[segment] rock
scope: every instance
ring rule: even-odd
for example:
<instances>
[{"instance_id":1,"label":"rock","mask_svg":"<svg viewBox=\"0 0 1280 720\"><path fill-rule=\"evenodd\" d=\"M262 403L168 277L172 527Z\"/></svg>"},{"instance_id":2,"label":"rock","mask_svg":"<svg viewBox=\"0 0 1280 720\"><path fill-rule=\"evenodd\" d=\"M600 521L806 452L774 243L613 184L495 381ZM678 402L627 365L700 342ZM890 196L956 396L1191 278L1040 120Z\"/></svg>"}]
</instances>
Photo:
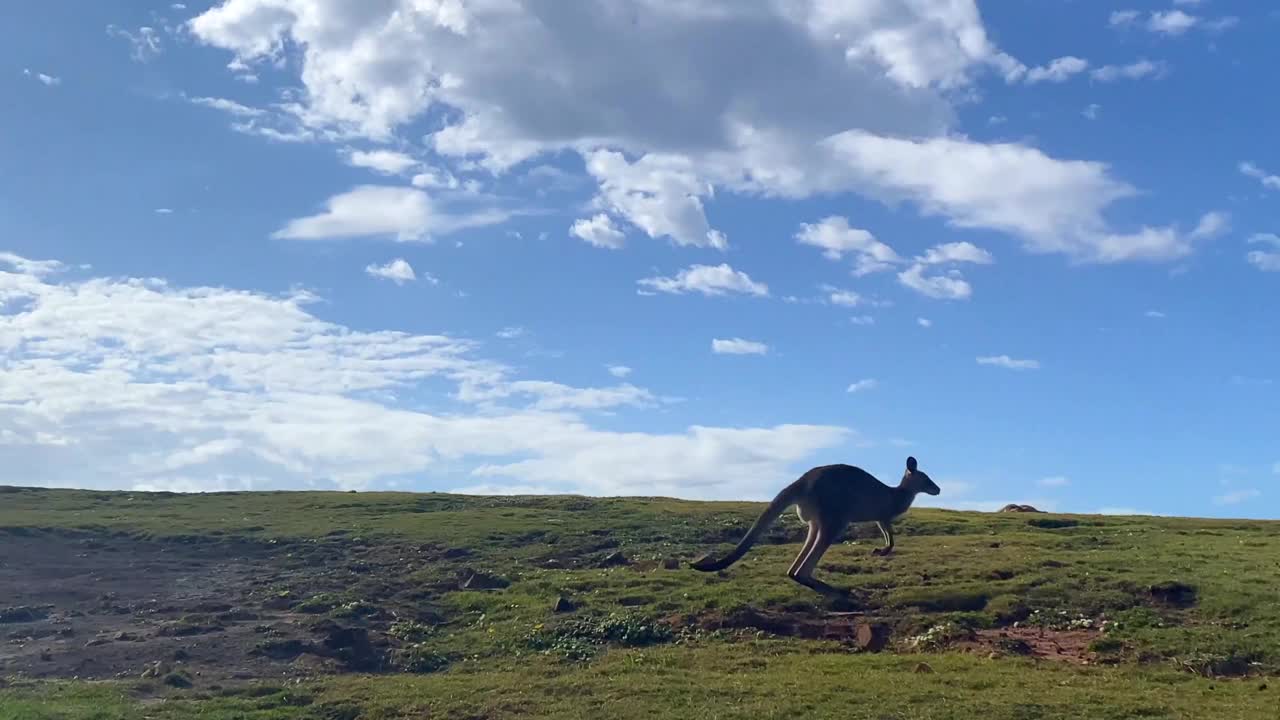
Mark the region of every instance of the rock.
<instances>
[{"instance_id":1,"label":"rock","mask_svg":"<svg viewBox=\"0 0 1280 720\"><path fill-rule=\"evenodd\" d=\"M86 642L85 647L94 647L98 646L103 645L109 642L109 639L104 637L95 637Z\"/></svg>"},{"instance_id":2,"label":"rock","mask_svg":"<svg viewBox=\"0 0 1280 720\"><path fill-rule=\"evenodd\" d=\"M861 623L855 629L854 643L859 650L867 652L880 652L887 644L890 635L885 627Z\"/></svg>"},{"instance_id":3,"label":"rock","mask_svg":"<svg viewBox=\"0 0 1280 720\"><path fill-rule=\"evenodd\" d=\"M156 661L146 668L141 674L141 678L146 679L163 677L170 673L170 669L168 664L161 661Z\"/></svg>"},{"instance_id":4,"label":"rock","mask_svg":"<svg viewBox=\"0 0 1280 720\"><path fill-rule=\"evenodd\" d=\"M929 664L924 662L920 662L915 666L914 671L915 673L924 674L930 674L935 672L933 668Z\"/></svg>"},{"instance_id":5,"label":"rock","mask_svg":"<svg viewBox=\"0 0 1280 720\"><path fill-rule=\"evenodd\" d=\"M564 563L556 558L549 558L544 564L545 569L564 569Z\"/></svg>"},{"instance_id":6,"label":"rock","mask_svg":"<svg viewBox=\"0 0 1280 720\"><path fill-rule=\"evenodd\" d=\"M599 564L600 567L611 567L628 565L631 561L620 551L614 551L604 558Z\"/></svg>"},{"instance_id":7,"label":"rock","mask_svg":"<svg viewBox=\"0 0 1280 720\"><path fill-rule=\"evenodd\" d=\"M378 670L384 665L384 657L373 648L366 629L358 627L343 627L336 624L331 624L325 628L326 636L322 645L343 663L348 670L363 672Z\"/></svg>"},{"instance_id":8,"label":"rock","mask_svg":"<svg viewBox=\"0 0 1280 720\"><path fill-rule=\"evenodd\" d=\"M669 557L663 560L662 565L663 569L672 570L679 569L680 565L680 559L673 557Z\"/></svg>"},{"instance_id":9,"label":"rock","mask_svg":"<svg viewBox=\"0 0 1280 720\"><path fill-rule=\"evenodd\" d=\"M999 512L1014 512L1037 513L1041 513L1043 512L1030 505L1011 503L1001 508Z\"/></svg>"},{"instance_id":10,"label":"rock","mask_svg":"<svg viewBox=\"0 0 1280 720\"><path fill-rule=\"evenodd\" d=\"M463 589L475 590L494 589L500 589L508 587L510 583L506 580L497 576L479 571L472 571L461 585Z\"/></svg>"},{"instance_id":11,"label":"rock","mask_svg":"<svg viewBox=\"0 0 1280 720\"><path fill-rule=\"evenodd\" d=\"M182 672L173 672L165 675L162 681L165 685L177 688L184 689L192 687L193 683L189 676Z\"/></svg>"},{"instance_id":12,"label":"rock","mask_svg":"<svg viewBox=\"0 0 1280 720\"><path fill-rule=\"evenodd\" d=\"M1196 588L1185 583L1174 581L1169 581L1151 585L1147 591L1156 600L1179 607L1187 607L1195 604L1197 593Z\"/></svg>"},{"instance_id":13,"label":"rock","mask_svg":"<svg viewBox=\"0 0 1280 720\"><path fill-rule=\"evenodd\" d=\"M120 631L113 636L113 640L119 642L130 642L139 639L135 635L126 631Z\"/></svg>"},{"instance_id":14,"label":"rock","mask_svg":"<svg viewBox=\"0 0 1280 720\"><path fill-rule=\"evenodd\" d=\"M177 662L182 662L188 660L190 657L189 653L185 650L180 648L175 650L172 656L172 659Z\"/></svg>"},{"instance_id":15,"label":"rock","mask_svg":"<svg viewBox=\"0 0 1280 720\"><path fill-rule=\"evenodd\" d=\"M10 624L36 622L44 619L48 617L47 609L27 606L19 606L0 609L0 624Z\"/></svg>"},{"instance_id":16,"label":"rock","mask_svg":"<svg viewBox=\"0 0 1280 720\"><path fill-rule=\"evenodd\" d=\"M559 596L553 606L553 612L558 613L573 612L576 608L575 604L564 596Z\"/></svg>"}]
</instances>

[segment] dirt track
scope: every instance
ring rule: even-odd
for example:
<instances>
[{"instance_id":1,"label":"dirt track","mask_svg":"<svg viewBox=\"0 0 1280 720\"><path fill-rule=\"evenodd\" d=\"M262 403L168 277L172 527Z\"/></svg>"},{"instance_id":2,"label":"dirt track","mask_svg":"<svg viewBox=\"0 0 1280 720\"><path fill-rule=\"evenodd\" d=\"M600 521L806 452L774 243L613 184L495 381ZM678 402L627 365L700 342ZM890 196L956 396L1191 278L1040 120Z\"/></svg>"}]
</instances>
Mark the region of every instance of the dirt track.
<instances>
[{"instance_id":1,"label":"dirt track","mask_svg":"<svg viewBox=\"0 0 1280 720\"><path fill-rule=\"evenodd\" d=\"M430 589L409 583L403 570L427 565L442 554L435 548L398 545L365 546L342 540L280 544L225 540L162 544L123 536L80 536L46 533L0 534L0 676L99 678L153 676L162 679L176 668L209 682L232 679L281 678L330 671L378 669L394 640L384 634L395 619L438 620L430 608ZM375 606L353 608L349 623L324 616L332 608L299 601L326 592L338 593L357 587L378 600ZM284 588L306 588L306 595L288 594Z\"/></svg>"}]
</instances>

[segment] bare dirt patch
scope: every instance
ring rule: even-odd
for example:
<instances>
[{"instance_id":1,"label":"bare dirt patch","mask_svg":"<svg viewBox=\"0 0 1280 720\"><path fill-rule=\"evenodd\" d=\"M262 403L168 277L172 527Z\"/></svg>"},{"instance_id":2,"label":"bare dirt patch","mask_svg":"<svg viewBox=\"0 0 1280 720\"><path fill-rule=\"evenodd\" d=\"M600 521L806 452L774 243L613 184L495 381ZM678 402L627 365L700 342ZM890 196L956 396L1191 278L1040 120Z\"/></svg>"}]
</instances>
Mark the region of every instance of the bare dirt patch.
<instances>
[{"instance_id":1,"label":"bare dirt patch","mask_svg":"<svg viewBox=\"0 0 1280 720\"><path fill-rule=\"evenodd\" d=\"M408 579L409 572L449 563L447 549L428 546L359 543L337 537L322 541L266 542L227 538L193 538L159 541L122 535L0 530L0 676L98 679L157 675L156 667L184 674L198 687L253 677L283 679L325 672L388 670L400 641L390 629L397 620L434 625L445 621L431 602L438 593L459 584L445 572L437 586Z\"/></svg>"},{"instance_id":2,"label":"bare dirt patch","mask_svg":"<svg viewBox=\"0 0 1280 720\"><path fill-rule=\"evenodd\" d=\"M1090 648L1091 644L1100 637L1101 633L1095 630L1054 630L1046 628L1018 627L974 631L972 638L955 643L958 649L991 654L1021 656L1042 660L1062 662L1079 665L1093 664L1097 658Z\"/></svg>"}]
</instances>

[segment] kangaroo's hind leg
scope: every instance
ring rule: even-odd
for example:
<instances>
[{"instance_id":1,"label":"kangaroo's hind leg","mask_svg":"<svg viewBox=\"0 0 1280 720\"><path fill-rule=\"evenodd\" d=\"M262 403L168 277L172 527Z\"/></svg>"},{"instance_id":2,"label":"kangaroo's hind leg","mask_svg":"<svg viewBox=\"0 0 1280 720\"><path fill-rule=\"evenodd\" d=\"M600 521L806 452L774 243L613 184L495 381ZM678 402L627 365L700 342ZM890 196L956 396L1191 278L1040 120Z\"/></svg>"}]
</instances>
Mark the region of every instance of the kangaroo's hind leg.
<instances>
[{"instance_id":1,"label":"kangaroo's hind leg","mask_svg":"<svg viewBox=\"0 0 1280 720\"><path fill-rule=\"evenodd\" d=\"M809 521L807 535L801 549L787 572L788 577L795 579L798 572L804 559L813 548L818 536L818 527L816 521Z\"/></svg>"},{"instance_id":2,"label":"kangaroo's hind leg","mask_svg":"<svg viewBox=\"0 0 1280 720\"><path fill-rule=\"evenodd\" d=\"M790 577L797 582L818 592L826 594L844 594L840 590L812 577L813 573L821 557L829 548L842 528L833 523L825 522L821 519L816 519L816 536L812 545L804 556L799 567Z\"/></svg>"}]
</instances>

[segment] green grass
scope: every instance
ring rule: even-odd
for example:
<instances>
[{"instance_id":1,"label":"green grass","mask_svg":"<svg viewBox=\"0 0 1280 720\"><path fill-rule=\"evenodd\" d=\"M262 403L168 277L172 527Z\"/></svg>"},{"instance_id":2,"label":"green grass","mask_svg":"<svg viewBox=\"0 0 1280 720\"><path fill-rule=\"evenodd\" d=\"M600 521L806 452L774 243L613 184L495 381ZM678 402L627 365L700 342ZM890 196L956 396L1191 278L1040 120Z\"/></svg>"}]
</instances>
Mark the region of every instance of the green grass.
<instances>
[{"instance_id":1,"label":"green grass","mask_svg":"<svg viewBox=\"0 0 1280 720\"><path fill-rule=\"evenodd\" d=\"M9 681L0 684L0 720L60 718L203 718L596 717L606 707L619 717L824 718L1273 717L1279 686L1259 689L1280 671L1280 523L1172 518L997 514L914 509L898 528L898 551L887 559L869 555L879 541L875 527L859 527L827 554L818 574L833 585L850 588L872 618L891 627L895 644L947 623L963 632L1020 623L1056 628L1106 627L1092 647L1106 663L1084 667L947 650L914 655L898 644L880 654L855 653L837 643L781 637L766 633L704 631L672 621L747 607L802 615L818 612L826 601L783 577L800 541L799 522L790 514L740 563L718 575L661 567L667 557L687 560L737 540L763 506L751 503L694 503L661 498L483 497L396 493L235 493L198 496L24 490L0 493L0 534L45 532L130 535L202 543L247 538L286 545L312 537L360 544L413 543L470 551L447 561L405 567L405 576L429 588L469 567L509 580L505 588L481 591L444 589L429 597L443 624L401 621L388 633L403 641L401 673L327 676L286 688L223 688L164 689L141 695L131 680L107 683ZM355 584L338 597L305 587L280 588L323 617L357 618L378 605L370 586ZM1152 595L1151 587L1172 582L1194 589L1188 596ZM620 550L631 566L598 567L603 557ZM560 595L575 603L573 613L550 612ZM913 672L924 661L934 672Z\"/></svg>"}]
</instances>

